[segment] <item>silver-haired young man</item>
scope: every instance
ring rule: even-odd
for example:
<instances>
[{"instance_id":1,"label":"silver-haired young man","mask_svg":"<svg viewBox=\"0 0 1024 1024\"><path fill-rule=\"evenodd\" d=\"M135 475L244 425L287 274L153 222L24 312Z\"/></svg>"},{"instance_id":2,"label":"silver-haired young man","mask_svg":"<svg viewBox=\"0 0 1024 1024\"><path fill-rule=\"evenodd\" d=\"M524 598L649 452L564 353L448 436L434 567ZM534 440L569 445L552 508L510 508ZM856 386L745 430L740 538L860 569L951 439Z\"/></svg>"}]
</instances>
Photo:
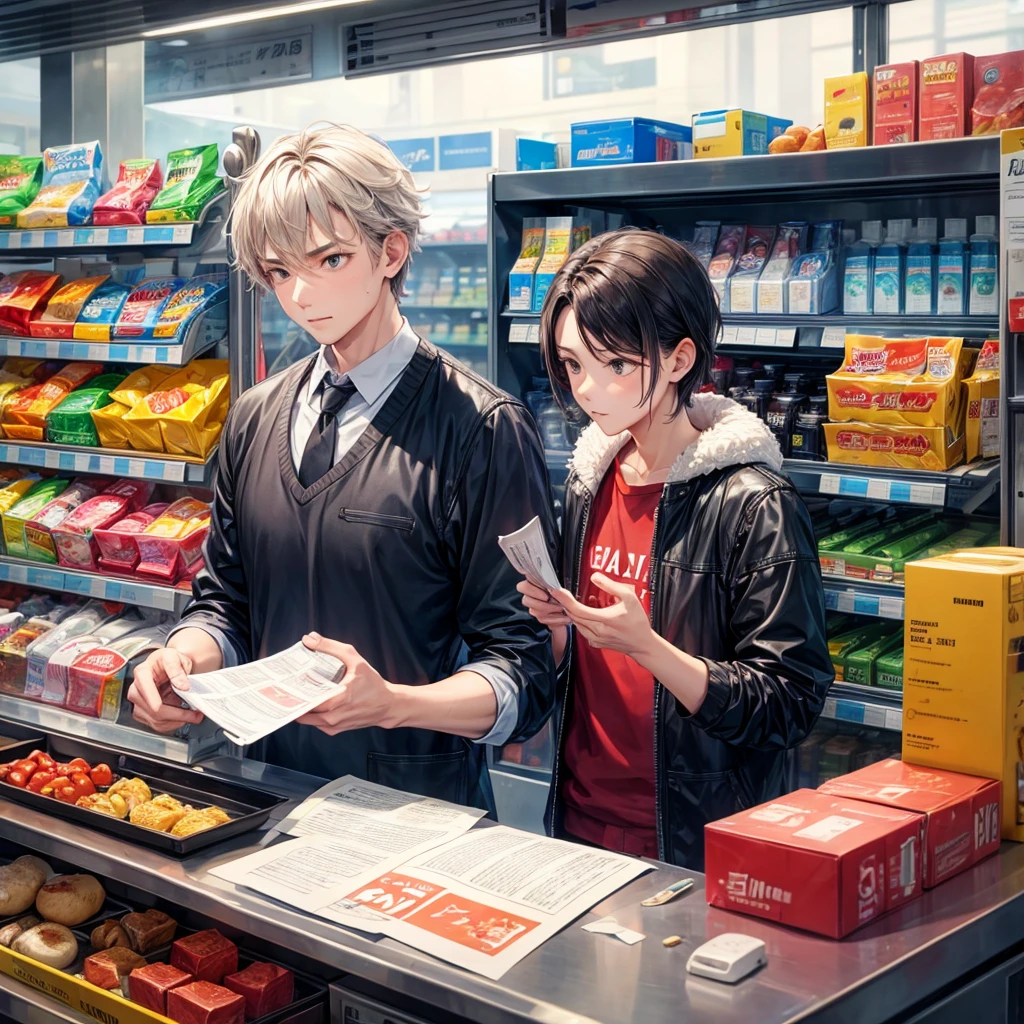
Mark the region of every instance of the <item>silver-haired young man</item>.
<instances>
[{"instance_id":1,"label":"silver-haired young man","mask_svg":"<svg viewBox=\"0 0 1024 1024\"><path fill-rule=\"evenodd\" d=\"M247 391L233 405L222 436L205 570L196 580L193 599L170 641L137 669L129 695L137 719L158 731L172 731L201 716L178 705L170 681L273 654L304 638L306 645L340 657L349 670L343 693L268 738L264 755L269 762L329 778L348 773L394 787L490 809L494 808L481 747L529 737L542 726L553 708L554 674L548 632L523 607L515 587L520 577L504 557L496 541L539 514L553 548L555 532L541 440L525 407L413 333L397 305L424 213L412 177L385 146L353 128L332 126L280 138L246 175L231 217L237 261L321 347L315 356Z\"/></svg>"}]
</instances>

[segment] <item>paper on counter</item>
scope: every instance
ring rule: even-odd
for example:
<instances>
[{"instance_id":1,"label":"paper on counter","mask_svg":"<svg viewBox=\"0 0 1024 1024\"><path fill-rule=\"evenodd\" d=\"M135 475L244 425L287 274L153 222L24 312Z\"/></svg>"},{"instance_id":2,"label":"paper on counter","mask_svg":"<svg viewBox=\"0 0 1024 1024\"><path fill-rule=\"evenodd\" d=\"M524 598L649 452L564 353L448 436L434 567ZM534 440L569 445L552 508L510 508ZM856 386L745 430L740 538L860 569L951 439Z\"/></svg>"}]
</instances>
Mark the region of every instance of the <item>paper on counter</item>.
<instances>
[{"instance_id":1,"label":"paper on counter","mask_svg":"<svg viewBox=\"0 0 1024 1024\"><path fill-rule=\"evenodd\" d=\"M561 589L561 585L551 560L539 517L536 517L520 529L509 535L499 536L498 543L512 565L531 582L548 591Z\"/></svg>"},{"instance_id":2,"label":"paper on counter","mask_svg":"<svg viewBox=\"0 0 1024 1024\"><path fill-rule=\"evenodd\" d=\"M619 923L614 917L606 917L596 921L582 926L582 930L597 934L605 934L613 936L630 945L636 944L644 939L646 935L627 928Z\"/></svg>"},{"instance_id":3,"label":"paper on counter","mask_svg":"<svg viewBox=\"0 0 1024 1024\"><path fill-rule=\"evenodd\" d=\"M189 690L173 690L190 707L202 713L223 729L228 739L243 746L252 744L317 707L343 690L345 667L341 661L329 655L311 650L300 642L281 652L261 660L236 667L189 676Z\"/></svg>"}]
</instances>

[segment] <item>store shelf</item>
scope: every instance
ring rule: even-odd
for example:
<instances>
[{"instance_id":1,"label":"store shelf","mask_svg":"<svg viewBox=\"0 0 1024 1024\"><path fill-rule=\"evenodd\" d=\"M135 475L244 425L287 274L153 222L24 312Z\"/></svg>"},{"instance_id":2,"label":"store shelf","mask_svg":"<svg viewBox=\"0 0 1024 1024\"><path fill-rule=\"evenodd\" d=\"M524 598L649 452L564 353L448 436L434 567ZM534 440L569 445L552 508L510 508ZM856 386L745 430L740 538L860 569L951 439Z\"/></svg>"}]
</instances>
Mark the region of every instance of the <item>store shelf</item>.
<instances>
[{"instance_id":1,"label":"store shelf","mask_svg":"<svg viewBox=\"0 0 1024 1024\"><path fill-rule=\"evenodd\" d=\"M902 731L902 692L837 682L833 684L826 699L822 713L823 718L852 723L869 727Z\"/></svg>"},{"instance_id":2,"label":"store shelf","mask_svg":"<svg viewBox=\"0 0 1024 1024\"><path fill-rule=\"evenodd\" d=\"M900 585L852 581L835 577L823 576L826 610L892 619L904 619L905 595L904 587Z\"/></svg>"},{"instance_id":3,"label":"store shelf","mask_svg":"<svg viewBox=\"0 0 1024 1024\"><path fill-rule=\"evenodd\" d=\"M787 459L784 463L784 470L800 491L837 497L863 498L883 502L918 505L968 513L974 512L999 486L1000 464L997 458L962 466L944 472L934 471L895 469Z\"/></svg>"},{"instance_id":4,"label":"store shelf","mask_svg":"<svg viewBox=\"0 0 1024 1024\"><path fill-rule=\"evenodd\" d=\"M37 442L20 442L0 441L0 463L4 463L72 472L210 487L216 460L214 451L207 462L135 452Z\"/></svg>"},{"instance_id":5,"label":"store shelf","mask_svg":"<svg viewBox=\"0 0 1024 1024\"><path fill-rule=\"evenodd\" d=\"M999 316L933 316L911 315L889 316L831 314L823 315L773 314L731 314L722 314L723 325L728 328L839 328L866 333L877 331L896 331L934 335L953 335L993 333L999 330Z\"/></svg>"},{"instance_id":6,"label":"store shelf","mask_svg":"<svg viewBox=\"0 0 1024 1024\"><path fill-rule=\"evenodd\" d=\"M122 579L6 556L0 556L0 580L45 589L129 604L134 606L181 613L191 596L191 591L172 587L146 583L131 579Z\"/></svg>"}]
</instances>

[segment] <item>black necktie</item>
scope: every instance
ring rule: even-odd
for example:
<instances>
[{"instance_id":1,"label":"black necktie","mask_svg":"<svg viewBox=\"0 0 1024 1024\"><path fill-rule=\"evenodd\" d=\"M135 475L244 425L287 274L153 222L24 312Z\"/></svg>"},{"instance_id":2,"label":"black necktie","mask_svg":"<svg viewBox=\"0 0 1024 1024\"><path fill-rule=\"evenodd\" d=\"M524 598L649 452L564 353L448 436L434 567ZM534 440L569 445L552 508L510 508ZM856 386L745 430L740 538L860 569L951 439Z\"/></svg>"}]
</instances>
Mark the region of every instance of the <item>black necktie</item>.
<instances>
[{"instance_id":1,"label":"black necktie","mask_svg":"<svg viewBox=\"0 0 1024 1024\"><path fill-rule=\"evenodd\" d=\"M299 470L299 480L304 488L308 488L333 468L337 434L337 417L357 390L356 386L347 378L342 384L332 384L328 372L320 385L323 390L320 416L306 443Z\"/></svg>"}]
</instances>

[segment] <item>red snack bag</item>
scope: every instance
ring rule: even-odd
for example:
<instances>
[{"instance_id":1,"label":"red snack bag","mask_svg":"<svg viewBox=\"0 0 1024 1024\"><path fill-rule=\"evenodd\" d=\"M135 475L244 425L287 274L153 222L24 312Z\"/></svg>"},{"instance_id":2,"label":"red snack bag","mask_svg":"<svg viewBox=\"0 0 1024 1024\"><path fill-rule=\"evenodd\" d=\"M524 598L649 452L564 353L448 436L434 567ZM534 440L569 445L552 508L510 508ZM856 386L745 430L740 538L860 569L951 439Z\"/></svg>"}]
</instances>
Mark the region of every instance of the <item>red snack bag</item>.
<instances>
[{"instance_id":1,"label":"red snack bag","mask_svg":"<svg viewBox=\"0 0 1024 1024\"><path fill-rule=\"evenodd\" d=\"M287 1007L294 1000L294 977L291 971L277 965L261 962L254 962L248 967L237 973L226 976L223 981L225 987L245 998L245 1015L247 1020L254 1020L274 1011Z\"/></svg>"},{"instance_id":2,"label":"red snack bag","mask_svg":"<svg viewBox=\"0 0 1024 1024\"><path fill-rule=\"evenodd\" d=\"M236 945L225 937L215 929L206 929L176 940L172 945L170 959L172 965L193 975L197 980L219 983L225 975L238 972L238 950Z\"/></svg>"},{"instance_id":3,"label":"red snack bag","mask_svg":"<svg viewBox=\"0 0 1024 1024\"><path fill-rule=\"evenodd\" d=\"M154 577L163 582L175 582L200 556L209 527L210 507L196 498L187 497L173 503L155 521L136 537L140 559L135 571L140 575Z\"/></svg>"},{"instance_id":4,"label":"red snack bag","mask_svg":"<svg viewBox=\"0 0 1024 1024\"><path fill-rule=\"evenodd\" d=\"M974 99L971 109L972 135L998 134L1003 130L1024 125L1024 51L1014 51L975 59L974 68Z\"/></svg>"},{"instance_id":5,"label":"red snack bag","mask_svg":"<svg viewBox=\"0 0 1024 1024\"><path fill-rule=\"evenodd\" d=\"M40 271L22 271L10 275L0 282L0 330L20 336L28 336L30 332L30 321L40 316L49 300L62 283L61 275Z\"/></svg>"},{"instance_id":6,"label":"red snack bag","mask_svg":"<svg viewBox=\"0 0 1024 1024\"><path fill-rule=\"evenodd\" d=\"M93 225L146 224L146 212L164 182L158 159L134 159L121 162L117 181L111 189L97 200L93 210Z\"/></svg>"},{"instance_id":7,"label":"red snack bag","mask_svg":"<svg viewBox=\"0 0 1024 1024\"><path fill-rule=\"evenodd\" d=\"M123 496L128 499L127 513L132 513L142 510L149 500L155 487L154 483L135 480L118 480L105 489L104 494Z\"/></svg>"},{"instance_id":8,"label":"red snack bag","mask_svg":"<svg viewBox=\"0 0 1024 1024\"><path fill-rule=\"evenodd\" d=\"M139 553L135 535L144 531L168 506L165 502L149 506L140 512L132 513L109 527L94 530L94 536L99 549L98 565L101 569L118 573L130 573L139 562Z\"/></svg>"},{"instance_id":9,"label":"red snack bag","mask_svg":"<svg viewBox=\"0 0 1024 1024\"><path fill-rule=\"evenodd\" d=\"M51 534L56 545L59 564L67 567L95 571L98 548L94 533L97 528L102 529L110 526L141 507L151 494L154 484L146 482L126 480L114 482L105 492L86 501L71 513Z\"/></svg>"}]
</instances>

